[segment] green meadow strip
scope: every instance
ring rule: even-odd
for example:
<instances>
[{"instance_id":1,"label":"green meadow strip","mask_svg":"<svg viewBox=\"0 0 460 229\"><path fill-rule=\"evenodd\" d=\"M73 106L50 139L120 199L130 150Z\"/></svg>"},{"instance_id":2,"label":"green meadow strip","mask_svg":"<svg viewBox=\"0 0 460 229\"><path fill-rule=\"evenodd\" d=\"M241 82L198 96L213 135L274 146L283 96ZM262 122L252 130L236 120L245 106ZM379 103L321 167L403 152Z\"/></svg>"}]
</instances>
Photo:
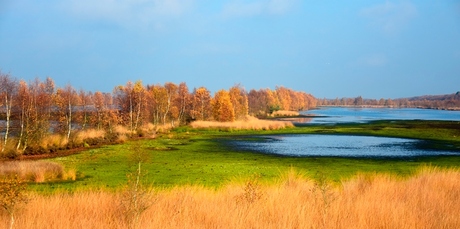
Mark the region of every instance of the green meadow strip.
<instances>
[{"instance_id":1,"label":"green meadow strip","mask_svg":"<svg viewBox=\"0 0 460 229\"><path fill-rule=\"evenodd\" d=\"M383 121L366 124L347 124L332 126L310 126L268 131L218 130L197 130L184 127L175 130L168 134L164 134L155 139L148 139L132 141L117 145L110 145L95 149L90 149L77 154L48 160L60 163L67 169L76 169L78 178L74 181L55 182L29 185L31 189L40 192L70 191L103 189L108 190L117 190L127 183L127 174L135 170L135 164L132 155L136 153L143 153L142 170L146 172L144 176L146 182L157 188L168 188L187 184L218 188L227 183L237 180L246 179L257 174L266 182L273 182L282 173L292 168L313 179L325 175L330 181L339 182L359 173L389 173L401 176L406 176L410 175L422 166L427 165L450 168L460 166L460 157L455 156L431 157L414 158L409 160L393 159L361 159L330 157L310 157L304 158L279 156L234 150L225 144L225 139L244 135L277 134L344 134L367 135L428 139L434 142L431 147L450 147L456 150L460 150L460 124L456 122L398 121Z\"/></svg>"}]
</instances>

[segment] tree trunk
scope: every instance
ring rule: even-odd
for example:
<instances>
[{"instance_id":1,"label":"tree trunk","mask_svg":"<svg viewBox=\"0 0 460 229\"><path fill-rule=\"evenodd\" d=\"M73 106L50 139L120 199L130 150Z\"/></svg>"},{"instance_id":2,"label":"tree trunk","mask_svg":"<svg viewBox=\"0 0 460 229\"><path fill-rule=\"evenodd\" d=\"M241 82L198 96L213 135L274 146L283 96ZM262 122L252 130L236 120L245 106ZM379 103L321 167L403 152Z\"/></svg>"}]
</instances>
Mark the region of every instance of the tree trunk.
<instances>
[{"instance_id":1,"label":"tree trunk","mask_svg":"<svg viewBox=\"0 0 460 229\"><path fill-rule=\"evenodd\" d=\"M167 104L164 115L163 120L163 125L166 125L166 118L170 108L171 100L171 95L168 95Z\"/></svg>"},{"instance_id":2,"label":"tree trunk","mask_svg":"<svg viewBox=\"0 0 460 229\"><path fill-rule=\"evenodd\" d=\"M67 112L69 112L68 119L68 127L67 140L71 139L70 138L71 131L72 127L71 128L72 122L72 107L69 99L68 107L69 111Z\"/></svg>"},{"instance_id":3,"label":"tree trunk","mask_svg":"<svg viewBox=\"0 0 460 229\"><path fill-rule=\"evenodd\" d=\"M141 111L141 104L139 101L138 108L138 109L136 117L135 125L134 129L137 130L140 117Z\"/></svg>"},{"instance_id":4,"label":"tree trunk","mask_svg":"<svg viewBox=\"0 0 460 229\"><path fill-rule=\"evenodd\" d=\"M130 109L129 113L130 117L130 130L132 135L133 129L133 106L132 101L132 97L130 94L129 98L130 96L129 100L130 98ZM131 93L130 91L129 93Z\"/></svg>"},{"instance_id":5,"label":"tree trunk","mask_svg":"<svg viewBox=\"0 0 460 229\"><path fill-rule=\"evenodd\" d=\"M15 223L14 214L12 211L10 214L10 227L8 228L13 229L14 223Z\"/></svg>"},{"instance_id":6,"label":"tree trunk","mask_svg":"<svg viewBox=\"0 0 460 229\"><path fill-rule=\"evenodd\" d=\"M12 104L11 103L11 98L9 102L8 100L8 93L5 97L6 116L6 127L4 141L4 147L2 147L2 152L4 152L5 146L6 148L9 132L10 126L11 108Z\"/></svg>"},{"instance_id":7,"label":"tree trunk","mask_svg":"<svg viewBox=\"0 0 460 229\"><path fill-rule=\"evenodd\" d=\"M23 141L24 125L24 111L21 111L20 129L20 131L18 143L16 148L18 151L21 145L22 139Z\"/></svg>"}]
</instances>

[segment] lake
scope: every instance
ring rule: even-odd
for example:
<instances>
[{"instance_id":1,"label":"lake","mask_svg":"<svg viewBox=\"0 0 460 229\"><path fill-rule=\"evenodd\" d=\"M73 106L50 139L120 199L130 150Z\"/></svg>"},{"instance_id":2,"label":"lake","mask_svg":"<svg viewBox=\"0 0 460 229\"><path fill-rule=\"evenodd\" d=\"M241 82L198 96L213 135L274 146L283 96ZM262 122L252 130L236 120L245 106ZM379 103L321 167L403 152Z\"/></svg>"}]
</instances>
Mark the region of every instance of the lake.
<instances>
[{"instance_id":1,"label":"lake","mask_svg":"<svg viewBox=\"0 0 460 229\"><path fill-rule=\"evenodd\" d=\"M378 120L443 120L460 121L460 111L437 110L431 109L403 108L355 108L333 107L320 107L322 108L301 112L301 114L311 116L307 118L297 119L293 119L294 122L302 124L308 123L309 124L324 124L347 123L360 123Z\"/></svg>"},{"instance_id":2,"label":"lake","mask_svg":"<svg viewBox=\"0 0 460 229\"><path fill-rule=\"evenodd\" d=\"M430 141L398 138L344 135L305 134L303 135L289 135L251 136L245 139L231 140L229 142L231 146L237 149L270 154L300 157L317 157L321 156L342 157L389 158L402 158L428 156L455 155L460 155L458 150L449 151L429 149ZM292 121L297 125L305 125L318 124L331 125L339 123L362 123L377 120L447 120L460 121L460 111L453 111L407 108L396 109L390 108L354 108L332 107L324 107L322 108L308 111L301 113L310 117L302 118L289 118L283 119Z\"/></svg>"}]
</instances>

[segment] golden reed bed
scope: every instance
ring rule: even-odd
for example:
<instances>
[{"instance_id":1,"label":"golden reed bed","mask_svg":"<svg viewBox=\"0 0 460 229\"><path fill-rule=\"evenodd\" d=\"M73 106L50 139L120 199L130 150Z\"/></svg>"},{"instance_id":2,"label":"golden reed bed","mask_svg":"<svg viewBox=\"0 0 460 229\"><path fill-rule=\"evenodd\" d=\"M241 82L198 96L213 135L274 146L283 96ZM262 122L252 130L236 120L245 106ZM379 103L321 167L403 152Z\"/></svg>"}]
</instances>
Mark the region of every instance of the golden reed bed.
<instances>
[{"instance_id":1,"label":"golden reed bed","mask_svg":"<svg viewBox=\"0 0 460 229\"><path fill-rule=\"evenodd\" d=\"M195 121L190 124L192 128L204 129L207 128L219 128L233 130L272 130L281 129L289 127L293 127L292 122L284 121L263 120L255 118L256 117L247 116L245 120L240 120L232 122L228 122L206 121Z\"/></svg>"},{"instance_id":2,"label":"golden reed bed","mask_svg":"<svg viewBox=\"0 0 460 229\"><path fill-rule=\"evenodd\" d=\"M30 201L16 215L15 228L67 228L71 229L92 228L231 228L361 228L460 228L460 172L456 170L440 170L432 168L425 168L413 176L405 179L383 174L375 175L359 175L334 187L324 182L315 182L305 179L293 172L283 176L277 184L259 185L255 180L244 183L232 183L216 190L193 186L179 187L169 190L160 190L152 193L152 204L141 216L137 224L129 224L121 208L121 194L102 191L89 191L70 194L57 194L49 195L29 194ZM0 220L0 227L6 229L9 224L8 215L2 213Z\"/></svg>"}]
</instances>

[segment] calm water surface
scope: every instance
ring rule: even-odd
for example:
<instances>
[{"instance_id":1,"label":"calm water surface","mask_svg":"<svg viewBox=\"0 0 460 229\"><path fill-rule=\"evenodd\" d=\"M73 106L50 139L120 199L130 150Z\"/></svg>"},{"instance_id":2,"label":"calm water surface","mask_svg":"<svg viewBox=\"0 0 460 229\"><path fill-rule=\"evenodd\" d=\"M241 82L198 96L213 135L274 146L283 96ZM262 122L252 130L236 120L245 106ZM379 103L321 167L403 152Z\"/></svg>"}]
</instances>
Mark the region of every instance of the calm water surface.
<instances>
[{"instance_id":1,"label":"calm water surface","mask_svg":"<svg viewBox=\"0 0 460 229\"><path fill-rule=\"evenodd\" d=\"M449 155L460 155L460 149L452 149L452 151L430 150L428 141L410 139L378 137L341 135L280 135L276 136L258 136L240 140L230 140L232 146L238 149L264 153L289 156L308 157L326 156L343 157L363 157L396 158ZM318 124L322 124L329 125L339 123L361 123L376 120L447 120L460 121L460 111L453 111L422 109L404 108L400 109L384 108L353 108L328 107L304 112L304 114L315 116L311 117L297 119L287 119L299 125Z\"/></svg>"},{"instance_id":2,"label":"calm water surface","mask_svg":"<svg viewBox=\"0 0 460 229\"><path fill-rule=\"evenodd\" d=\"M381 137L361 136L339 135L309 135L283 135L255 137L254 136L247 139L231 140L230 144L237 149L272 154L287 156L308 157L330 156L335 157L363 157L396 158L445 155L460 155L460 151L450 151L430 150L425 147L428 142L420 140Z\"/></svg>"},{"instance_id":3,"label":"calm water surface","mask_svg":"<svg viewBox=\"0 0 460 229\"><path fill-rule=\"evenodd\" d=\"M294 120L295 122L300 123L323 124L346 123L353 122L361 123L376 120L445 120L460 121L460 111L435 110L431 109L401 108L354 108L332 107L324 107L321 108L304 112L302 114L308 115L317 117Z\"/></svg>"}]
</instances>

